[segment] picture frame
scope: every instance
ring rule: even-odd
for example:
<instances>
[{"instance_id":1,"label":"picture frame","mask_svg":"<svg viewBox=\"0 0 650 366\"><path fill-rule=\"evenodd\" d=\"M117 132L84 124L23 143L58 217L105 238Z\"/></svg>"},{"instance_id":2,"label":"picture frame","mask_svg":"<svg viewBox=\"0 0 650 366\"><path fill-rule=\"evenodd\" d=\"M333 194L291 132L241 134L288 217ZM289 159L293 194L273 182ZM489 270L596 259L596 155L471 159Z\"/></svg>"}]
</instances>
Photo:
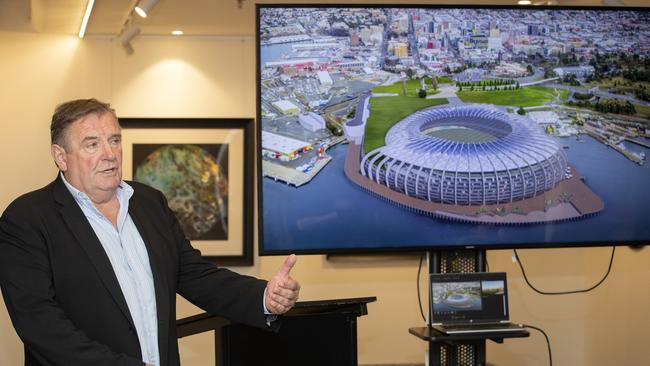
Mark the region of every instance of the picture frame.
<instances>
[{"instance_id":1,"label":"picture frame","mask_svg":"<svg viewBox=\"0 0 650 366\"><path fill-rule=\"evenodd\" d=\"M162 191L176 215L193 247L200 250L204 258L221 266L253 266L253 238L254 202L253 198L254 156L254 118L118 118L122 128L123 166L123 180L138 180Z\"/></svg>"}]
</instances>

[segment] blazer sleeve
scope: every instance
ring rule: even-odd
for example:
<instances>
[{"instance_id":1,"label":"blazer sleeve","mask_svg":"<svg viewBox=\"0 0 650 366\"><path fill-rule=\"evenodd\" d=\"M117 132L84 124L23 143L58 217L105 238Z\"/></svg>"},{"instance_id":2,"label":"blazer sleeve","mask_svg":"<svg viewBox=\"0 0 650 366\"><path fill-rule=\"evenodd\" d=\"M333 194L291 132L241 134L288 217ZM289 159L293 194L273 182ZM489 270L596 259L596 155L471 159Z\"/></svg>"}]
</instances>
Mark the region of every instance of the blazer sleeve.
<instances>
[{"instance_id":1,"label":"blazer sleeve","mask_svg":"<svg viewBox=\"0 0 650 366\"><path fill-rule=\"evenodd\" d=\"M173 212L168 206L165 198L161 193L162 207L165 217L165 222L169 223L177 250L178 260L177 293L204 310L216 315L222 316L232 321L277 331L278 321L268 324L263 306L264 294L267 282L250 276L241 275L227 269L218 267L202 258L199 250L193 248L185 236L180 225Z\"/></svg>"},{"instance_id":2,"label":"blazer sleeve","mask_svg":"<svg viewBox=\"0 0 650 366\"><path fill-rule=\"evenodd\" d=\"M51 366L59 365L64 366L88 365L101 366L144 366L142 361L113 351L107 346L91 339L82 331L76 327L57 303L53 280L52 269L49 262L48 253L44 230L38 224L39 216L37 212L29 212L30 208L19 208L11 204L0 219L0 284L5 303L14 326L19 336L32 355L40 364Z\"/></svg>"}]
</instances>

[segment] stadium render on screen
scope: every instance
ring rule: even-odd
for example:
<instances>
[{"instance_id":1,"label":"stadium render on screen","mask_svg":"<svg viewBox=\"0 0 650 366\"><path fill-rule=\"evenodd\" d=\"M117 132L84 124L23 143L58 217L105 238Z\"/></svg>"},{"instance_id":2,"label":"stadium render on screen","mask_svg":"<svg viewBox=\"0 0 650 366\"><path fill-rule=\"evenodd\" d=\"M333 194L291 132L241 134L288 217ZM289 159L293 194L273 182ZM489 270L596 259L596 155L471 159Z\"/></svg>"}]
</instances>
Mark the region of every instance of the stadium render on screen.
<instances>
[{"instance_id":1,"label":"stadium render on screen","mask_svg":"<svg viewBox=\"0 0 650 366\"><path fill-rule=\"evenodd\" d=\"M508 315L505 293L505 285L503 280L482 280L480 281L444 282L432 284L432 302L434 318L439 319L440 318L452 320L476 319L482 316L487 316L499 319L506 319ZM482 314L471 314L478 312Z\"/></svg>"},{"instance_id":2,"label":"stadium render on screen","mask_svg":"<svg viewBox=\"0 0 650 366\"><path fill-rule=\"evenodd\" d=\"M650 134L650 17L647 9L549 9L450 7L423 8L263 6L259 8L258 46L261 140L262 239L265 250L389 249L402 247L469 246L581 245L646 241L650 239L646 210L650 200L644 189L650 184L650 171L644 162Z\"/></svg>"}]
</instances>

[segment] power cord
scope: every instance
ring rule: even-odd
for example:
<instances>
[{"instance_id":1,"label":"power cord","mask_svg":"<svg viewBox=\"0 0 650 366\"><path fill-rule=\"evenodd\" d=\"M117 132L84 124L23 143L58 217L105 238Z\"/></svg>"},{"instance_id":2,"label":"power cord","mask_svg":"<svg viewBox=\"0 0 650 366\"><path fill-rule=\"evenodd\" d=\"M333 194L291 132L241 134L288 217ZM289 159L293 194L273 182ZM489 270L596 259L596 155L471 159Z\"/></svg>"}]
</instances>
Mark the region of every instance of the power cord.
<instances>
[{"instance_id":1,"label":"power cord","mask_svg":"<svg viewBox=\"0 0 650 366\"><path fill-rule=\"evenodd\" d=\"M583 292L589 291L595 288L605 280L610 272L614 255L615 247L613 247L612 255L606 275L594 286L588 289L561 293L551 293L537 290L528 280L523 267L517 253L516 248L514 251L526 283L534 290L540 293L556 295L568 293ZM417 295L419 308L422 319L426 323L427 321L423 310L420 291L420 280L422 265L426 254L423 253L420 257L418 267L416 282ZM552 366L552 355L550 343L548 336L543 329L531 325L521 324L521 326L539 331L545 338L547 346L549 358L549 365ZM485 262L485 267L489 272L489 265L486 257Z\"/></svg>"},{"instance_id":2,"label":"power cord","mask_svg":"<svg viewBox=\"0 0 650 366\"><path fill-rule=\"evenodd\" d=\"M604 282L607 278L611 271L612 266L615 254L616 247L613 246L609 263L607 271L601 280L594 285L586 289L575 290L569 291L553 292L543 291L538 289L530 283L525 272L523 265L519 257L516 249L513 249L515 257L520 268L525 281L531 289L540 294L545 295L563 295L581 293L585 293L590 291L596 288Z\"/></svg>"},{"instance_id":3,"label":"power cord","mask_svg":"<svg viewBox=\"0 0 650 366\"><path fill-rule=\"evenodd\" d=\"M426 324L427 321L425 316L424 313L421 300L420 289L420 278L422 265L425 254L423 254L420 256L417 275L416 281L417 293L419 309L423 320Z\"/></svg>"},{"instance_id":4,"label":"power cord","mask_svg":"<svg viewBox=\"0 0 650 366\"><path fill-rule=\"evenodd\" d=\"M589 292L601 285L608 277L611 271L615 254L616 247L613 246L607 271L601 280L594 285L586 289L569 291L555 292L541 291L531 284L525 272L522 262L519 257L517 250L513 249L517 262L527 285L536 292L543 295L562 295ZM416 280L417 295L419 308L422 319L426 324L426 318L423 310L420 291L420 280L422 264L425 256L425 253L420 256ZM546 341L549 358L549 365L553 366L551 347L548 335L540 328L526 324L520 324L524 327L539 331L544 337ZM485 265L489 272L489 269L487 259Z\"/></svg>"},{"instance_id":5,"label":"power cord","mask_svg":"<svg viewBox=\"0 0 650 366\"><path fill-rule=\"evenodd\" d=\"M530 288L536 292L543 295L563 295L581 293L585 293L591 291L601 285L607 278L611 271L612 266L615 254L615 248L617 247L613 246L609 263L607 271L601 280L594 285L586 289L568 291L554 292L542 291L533 286L528 279L526 274L522 263L519 257L516 249L513 250L518 264L520 268L525 281ZM552 366L552 356L550 342L548 337L546 333L540 328L531 325L523 324L521 325L527 328L534 329L542 333L545 338L547 345L549 357L549 365Z\"/></svg>"},{"instance_id":6,"label":"power cord","mask_svg":"<svg viewBox=\"0 0 650 366\"><path fill-rule=\"evenodd\" d=\"M551 366L553 365L552 358L551 348L549 339L546 333L540 328L530 325L525 324L521 324L522 327L533 329L538 331L542 333L542 334L545 338L547 345L549 360L549 365Z\"/></svg>"}]
</instances>

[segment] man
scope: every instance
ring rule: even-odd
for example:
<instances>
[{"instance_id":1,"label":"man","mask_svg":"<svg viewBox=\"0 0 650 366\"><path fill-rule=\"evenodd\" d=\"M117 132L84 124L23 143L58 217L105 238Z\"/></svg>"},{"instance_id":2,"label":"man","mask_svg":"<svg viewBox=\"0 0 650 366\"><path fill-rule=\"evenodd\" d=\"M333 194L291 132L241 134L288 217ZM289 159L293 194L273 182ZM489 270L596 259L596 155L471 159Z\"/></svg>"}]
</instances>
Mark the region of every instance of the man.
<instances>
[{"instance_id":1,"label":"man","mask_svg":"<svg viewBox=\"0 0 650 366\"><path fill-rule=\"evenodd\" d=\"M54 365L69 366L82 365L103 366L180 365L175 330L175 297L177 293L207 311L235 321L272 329L277 327L274 317L289 310L298 298L300 286L289 274L297 258L291 255L270 282L236 274L203 261L199 251L192 248L161 193L142 184L122 181L121 169L122 157L120 128L115 113L109 105L93 99L70 101L57 107L51 123L51 153L61 173L46 187L19 197L6 210L0 219L0 283L5 302L15 328L25 345L25 365L44 366Z\"/></svg>"}]
</instances>

